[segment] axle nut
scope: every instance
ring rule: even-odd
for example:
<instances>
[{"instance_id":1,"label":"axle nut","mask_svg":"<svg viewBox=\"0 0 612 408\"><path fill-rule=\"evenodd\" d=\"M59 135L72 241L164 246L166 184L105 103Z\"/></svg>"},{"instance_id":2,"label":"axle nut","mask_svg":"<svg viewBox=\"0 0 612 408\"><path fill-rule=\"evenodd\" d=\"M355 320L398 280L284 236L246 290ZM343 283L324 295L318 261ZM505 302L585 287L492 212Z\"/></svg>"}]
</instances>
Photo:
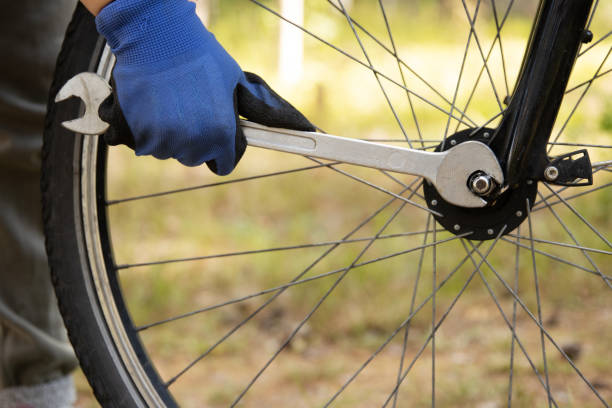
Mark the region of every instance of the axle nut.
<instances>
[{"instance_id":1,"label":"axle nut","mask_svg":"<svg viewBox=\"0 0 612 408\"><path fill-rule=\"evenodd\" d=\"M559 175L559 170L554 166L549 166L545 169L544 174L546 180L551 181L551 182L557 179Z\"/></svg>"},{"instance_id":2,"label":"axle nut","mask_svg":"<svg viewBox=\"0 0 612 408\"><path fill-rule=\"evenodd\" d=\"M475 193L482 196L489 194L492 190L494 185L491 177L486 174L482 173L476 175L471 178L469 185L470 189Z\"/></svg>"}]
</instances>

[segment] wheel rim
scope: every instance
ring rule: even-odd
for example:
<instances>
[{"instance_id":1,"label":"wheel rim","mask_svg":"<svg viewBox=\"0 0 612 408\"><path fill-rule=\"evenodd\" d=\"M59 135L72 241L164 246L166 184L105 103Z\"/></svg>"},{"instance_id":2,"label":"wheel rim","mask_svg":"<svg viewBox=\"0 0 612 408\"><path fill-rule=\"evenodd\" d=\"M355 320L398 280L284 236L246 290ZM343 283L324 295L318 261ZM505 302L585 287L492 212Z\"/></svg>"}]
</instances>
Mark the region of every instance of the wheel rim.
<instances>
[{"instance_id":1,"label":"wheel rim","mask_svg":"<svg viewBox=\"0 0 612 408\"><path fill-rule=\"evenodd\" d=\"M86 138L83 145L82 164L84 170L80 183L83 193L82 209L89 209L82 214L86 231L86 244L98 297L124 364L132 376L133 381L150 406L164 406L149 373L142 368L143 361L134 350L134 340L130 340L129 332L140 333L141 337L168 324L176 324L177 321L187 321L205 313L224 309L218 305L227 304L227 308L262 296L270 296L268 299L275 299L278 293L290 292L297 287L304 287L314 281L313 276L319 276L318 280L326 279L331 293L339 286L345 276L356 274L352 271L369 267L385 260L407 255L412 257L406 264L414 265L412 274L408 279L410 285L406 285L409 301L399 305L405 308L395 314L398 315L393 324L381 325L382 328L369 327L360 334L368 336L373 329L376 345L366 349L369 350L369 354L359 357L360 362L353 365L342 374L336 375L344 381L331 381L335 390L318 387L327 391L327 396L319 399L315 404L313 400L303 399L317 405L330 403L341 403L349 391L357 387L355 384L379 358L380 360L390 345L399 344L401 352L395 356L397 361L395 372L396 383L385 383L384 390L376 401L390 407L406 401L406 394L393 392L401 389L405 379L410 380L409 374L413 367L423 363L419 360L425 353L431 356L426 361L430 365L429 375L432 378L428 390L428 404L439 406L452 405L452 401L443 399L448 388L453 388L444 381L444 377L454 378L450 372L442 367L448 367L448 357L440 357L440 345L436 346L436 339L449 339L450 335L442 330L443 324L459 298L460 299L468 286L473 287L472 281L481 281L497 314L497 319L501 319L508 332L510 346L505 350L509 356L509 367L506 374L506 392L508 405L521 404L520 395L517 396L516 384L513 386L513 380L516 381L515 355L521 355L527 362L525 364L531 380L539 389L533 394L542 398L541 393L544 392L544 400L549 406L563 406L558 397L569 388L564 385L564 378L556 378L550 366L552 360L550 356L547 357L546 352L558 354L575 377L574 380L590 392L588 399L594 406L607 406L605 394L593 384L596 381L584 374L580 367L573 363L565 350L566 347L558 342L552 329L546 330L546 313L542 314L546 307L552 307L552 303L542 304L541 281L550 282L553 279L550 272L542 272L541 259L549 259L563 266L563 271L579 271L592 274L592 279L599 279L601 285L610 286L609 276L605 274L606 255L609 263L610 245L607 239L609 226L603 223L606 231L593 225L571 201L580 197L598 196L603 191L607 192L609 184L610 161L598 160L594 166L596 186L575 192L541 183L535 204L523 208L529 215L518 231L503 237L497 235L492 244L481 245L464 239L459 239L436 227L432 218L423 208L426 205L419 196L420 180L384 174L372 181L353 168L330 165L315 160L309 164L256 173L253 180L253 175L240 175L245 183L261 180L261 174L274 174L282 178L287 171L298 174L324 170L331 171L344 178L347 176L353 183L358 176L357 185L367 180L366 188L371 189L378 194L393 191L393 195L383 202L369 206L370 214L379 214L371 218L378 228L368 230L369 234L361 235L358 229L357 233L342 235L342 239L324 236L326 239L312 240L307 243L295 243L292 240L288 245L279 245L285 241L264 250L253 249L253 247L240 247L232 244L231 250L220 251L216 257L207 252L201 256L186 256L180 259L167 259L155 257L155 261L139 260L131 263L120 259L112 261L117 264L117 280L123 280L119 275L135 270L146 270L148 267L153 276L148 278L158 277L169 269L156 269L188 262L208 262L213 258L216 260L249 255L254 257L264 253L290 252L294 250L309 251L313 248L333 249L348 245L348 243L365 245L363 251L348 252L351 254L338 256L346 261L344 266L338 265L335 269L331 263L326 272L308 274L310 266L295 278L294 273L285 276L284 285L279 278L269 280L272 284L265 288L257 287L257 290L239 295L230 291L227 300L214 302L215 296L203 296L208 306L179 311L173 315L152 321L138 321L140 315L146 314L130 308L139 306L126 301L137 327L125 327L125 321L117 311L117 293L113 293L108 281L108 274L115 274L115 271L107 271L108 260L105 258L100 241L101 233L96 220L98 219L97 206L101 202L95 192L99 191L98 166L97 164L98 152L96 138ZM260 364L247 381L238 375L241 386L233 388L232 398L224 395L207 397L210 404L226 405L236 403L247 397L254 390L265 372L268 362L275 361L279 349L287 353L282 339L274 350L266 350L272 359L265 359L252 365ZM205 349L194 358L193 353L188 363L179 369L169 370L168 367L160 374L172 391L183 377L207 365L200 362L214 355L220 349L225 346L224 341L207 340ZM119 210L113 215L114 209L147 199L163 199L171 194L160 195L154 191L153 196L145 194L107 201L110 206L109 223L114 242L130 236L129 233L121 233L121 221L116 221L134 212L127 211L121 215ZM590 78L591 82L571 82L567 94L585 92L585 95L596 81L603 81L609 69L608 54L605 54L607 33L598 38L592 44L583 46L582 55L599 49L597 47L604 48L604 58L596 73ZM592 151L594 148L609 152L610 143L576 143L573 141L563 141L563 133L568 127L575 110L570 107L567 121L562 120L557 134L553 133L551 148L587 148ZM291 353L300 354L300 346L294 346L297 338L308 344L310 340L301 334L304 327L308 327L312 308L303 313L307 319L294 318L292 321L289 317L291 328L286 328L285 338L291 337ZM253 306L237 318L231 316L228 319L232 321L231 330L220 323L215 327L221 330L218 337L231 339L246 324L242 323L246 318L248 323L252 319L249 316L255 311L257 316L258 307ZM540 231L543 221L534 214L547 213L547 219L558 223L557 229L565 232L565 239L551 240L546 234L539 236L533 232ZM561 214L562 207L566 213L574 214L581 224L579 230L590 230L595 235L595 241L589 237L589 242L597 242L591 247L583 243L584 234L575 232L575 224L570 224L564 218L567 214ZM459 128L462 122L467 122L467 109L457 106L458 100L447 110L448 116L455 116L454 124ZM397 231L393 229L401 217L407 218L419 211L421 228L412 227L411 221L405 221L408 225ZM453 296L441 296L444 287L449 282L453 283L466 264L471 270L457 282ZM454 266L445 265L441 259L443 251L463 250L459 261L454 263ZM409 241L403 246L390 246L392 249L387 252L371 249L376 244L404 238ZM425 141L430 139L423 137L411 139L407 135L404 142L422 147L431 147L436 145ZM421 331L424 319L418 320L416 316L422 316L426 310L430 314L429 331ZM522 333L526 329L517 321L524 317L531 325L529 330L535 334L535 338ZM132 293L137 293L134 282L126 282L123 288L126 298ZM421 348L411 344L410 332L417 331L421 336ZM510 257L514 264L502 269L504 260L494 257L501 252L503 256ZM444 138L452 133L453 122L449 118L441 138ZM148 345L158 345L155 335L150 336L155 339L141 339L151 355ZM112 65L107 63L110 60L104 56L101 73L107 74ZM525 290L523 281L527 275L532 280L530 289ZM276 333L279 329L276 325L285 323L270 323L267 330ZM352 32L357 33L359 29L355 20L348 23ZM496 103L502 107L501 92L494 91ZM478 126L490 126L495 121L486 120L477 123ZM485 45L476 47L476 52L482 48L481 55L484 59L487 53ZM335 339L334 350L342 350L343 344ZM219 181L207 183L206 188L218 187ZM485 78L489 69L486 64L480 72ZM507 79L510 75L504 72L505 88L510 89ZM338 212L343 204L330 207L332 212ZM130 251L117 248L115 242L115 252L121 252L120 256ZM400 117L390 102L393 118ZM361 256L369 251L375 253L370 259ZM418 99L416 94L409 94L407 98L412 110L411 96ZM430 296L426 292L422 281L427 280ZM466 12L469 15L476 12L466 4ZM385 74L375 75L376 83L381 84L381 77ZM211 280L220 279L218 272L211 274ZM524 264L530 265L527 272L520 272ZM384 178L389 182L381 187L378 183ZM560 250L574 251L578 254L564 254ZM223 185L238 185L242 183L231 181ZM218 369L219 361L212 362L213 369ZM501 24L501 16L495 16L496 24ZM190 404L188 397L177 402ZM236 236L225 237L225 241L231 242ZM139 273L138 279L148 279L143 273ZM274 316L260 319L263 321L274 320ZM251 403L260 404L259 395ZM322 196L322 200L331 200L334 197ZM535 341L539 347L532 348L531 341ZM583 262L577 264L576 257L581 257ZM376 335L377 330L385 332L385 335ZM503 244L511 250L499 249ZM422 384L416 380L417 391ZM343 8L343 4L339 3L334 8ZM505 293L510 299L499 298ZM279 262L283 269L287 261ZM406 135L403 123L400 130ZM455 245L453 248L445 248L444 245ZM288 280L292 278L300 283L297 284ZM584 99L579 97L576 107ZM387 210L391 213L379 218ZM458 99L458 90L452 99ZM353 226L359 226L360 222L353 222ZM367 278L362 275L359 277L367 282ZM245 353L252 359L252 352ZM260 267L264 268L270 265L265 263ZM276 320L284 321L283 315ZM347 399L349 405L355 400ZM364 35L354 34L361 39ZM204 190L205 188L197 188L194 191ZM226 283L222 282L217 285L221 287ZM372 325L372 318L366 320ZM139 249L129 249L134 253ZM524 299L534 294L528 301ZM171 192L184 192L185 189ZM404 62L397 60L399 66ZM394 81L401 86L403 82ZM313 262L319 262L317 256ZM392 280L388 284L398 283ZM441 340L443 349L445 340ZM401 80L406 80L402 73ZM140 295L140 300L147 298ZM129 276L124 278L136 280ZM396 51L394 40L393 51ZM241 269L230 264L230 267ZM496 2L492 2L493 10ZM389 26L385 15L385 23ZM360 48L364 45L360 40ZM395 185L395 189L387 186ZM207 376L197 377L209 379ZM408 388L408 392L416 389ZM465 125L473 126L472 122ZM497 25L498 34L501 31ZM232 214L227 214L231 220ZM368 291L359 292L362 295ZM525 296L520 293L526 291ZM486 350L487 346L480 346ZM162 188L156 191L165 191ZM322 220L319 225L325 224ZM166 355L165 360L170 360ZM159 361L164 361L164 356Z\"/></svg>"},{"instance_id":2,"label":"wheel rim","mask_svg":"<svg viewBox=\"0 0 612 408\"><path fill-rule=\"evenodd\" d=\"M112 275L106 272L111 264L108 250L103 250L103 246L109 244L104 211L103 198L105 182L104 170L106 166L106 147L97 136L86 136L81 139L80 160L82 172L74 176L80 184L80 196L74 198L79 201L81 213L85 247L89 268L82 268L84 272L90 271L96 298L112 339L113 346L108 346L117 350L123 366L127 369L129 376L125 382L135 384L133 401L138 401L142 399L147 407L162 407L166 405L153 384L150 373L147 373L143 366L141 346L126 329L129 325L122 302L118 301L117 292L113 290ZM96 73L109 79L115 62L109 47L105 46Z\"/></svg>"}]
</instances>

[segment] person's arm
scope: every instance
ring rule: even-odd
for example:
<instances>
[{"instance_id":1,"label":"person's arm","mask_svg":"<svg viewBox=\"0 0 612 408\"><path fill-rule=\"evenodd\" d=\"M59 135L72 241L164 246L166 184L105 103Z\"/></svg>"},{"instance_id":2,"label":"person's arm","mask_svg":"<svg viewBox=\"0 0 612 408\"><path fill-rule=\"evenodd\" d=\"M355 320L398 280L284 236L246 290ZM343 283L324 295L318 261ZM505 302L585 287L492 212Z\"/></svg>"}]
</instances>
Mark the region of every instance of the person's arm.
<instances>
[{"instance_id":1,"label":"person's arm","mask_svg":"<svg viewBox=\"0 0 612 408\"><path fill-rule=\"evenodd\" d=\"M86 8L95 16L97 16L100 11L113 0L81 0L81 1Z\"/></svg>"}]
</instances>

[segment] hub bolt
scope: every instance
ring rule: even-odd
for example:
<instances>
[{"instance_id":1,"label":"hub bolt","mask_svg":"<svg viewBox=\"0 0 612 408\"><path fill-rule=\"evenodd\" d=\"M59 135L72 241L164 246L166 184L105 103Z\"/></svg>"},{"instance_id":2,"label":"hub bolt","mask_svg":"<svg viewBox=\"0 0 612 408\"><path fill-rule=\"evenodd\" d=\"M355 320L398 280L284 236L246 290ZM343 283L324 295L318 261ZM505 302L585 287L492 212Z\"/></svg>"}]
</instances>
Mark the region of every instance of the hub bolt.
<instances>
[{"instance_id":1,"label":"hub bolt","mask_svg":"<svg viewBox=\"0 0 612 408\"><path fill-rule=\"evenodd\" d=\"M482 196L489 194L493 188L493 182L491 177L486 174L482 173L474 176L472 178L469 185L471 190L475 193Z\"/></svg>"},{"instance_id":2,"label":"hub bolt","mask_svg":"<svg viewBox=\"0 0 612 408\"><path fill-rule=\"evenodd\" d=\"M559 175L559 170L554 166L550 166L545 169L544 174L545 178L549 181L553 181L557 179Z\"/></svg>"}]
</instances>

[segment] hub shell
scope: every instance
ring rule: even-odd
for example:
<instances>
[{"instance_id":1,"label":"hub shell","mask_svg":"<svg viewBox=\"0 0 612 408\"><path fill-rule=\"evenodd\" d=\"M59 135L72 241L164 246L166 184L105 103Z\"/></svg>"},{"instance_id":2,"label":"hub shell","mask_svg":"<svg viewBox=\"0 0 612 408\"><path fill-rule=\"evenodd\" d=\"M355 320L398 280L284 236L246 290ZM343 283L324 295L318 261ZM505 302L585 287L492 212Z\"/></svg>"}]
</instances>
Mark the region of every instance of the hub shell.
<instances>
[{"instance_id":1,"label":"hub shell","mask_svg":"<svg viewBox=\"0 0 612 408\"><path fill-rule=\"evenodd\" d=\"M428 181L423 184L424 195L429 208L443 215L442 217L433 214L439 224L452 233L458 235L468 232L473 232L465 238L472 240L487 240L496 238L501 229L505 226L504 235L514 230L524 221L528 214L527 205L532 206L537 194L537 180L525 180L513 188L508 189L490 201L486 207L480 208L470 208L460 207L446 202ZM447 150L461 143L471 140L488 144L494 133L494 129L484 128L479 130L473 129L466 129L447 138L442 149L442 143L436 148L436 152Z\"/></svg>"}]
</instances>

